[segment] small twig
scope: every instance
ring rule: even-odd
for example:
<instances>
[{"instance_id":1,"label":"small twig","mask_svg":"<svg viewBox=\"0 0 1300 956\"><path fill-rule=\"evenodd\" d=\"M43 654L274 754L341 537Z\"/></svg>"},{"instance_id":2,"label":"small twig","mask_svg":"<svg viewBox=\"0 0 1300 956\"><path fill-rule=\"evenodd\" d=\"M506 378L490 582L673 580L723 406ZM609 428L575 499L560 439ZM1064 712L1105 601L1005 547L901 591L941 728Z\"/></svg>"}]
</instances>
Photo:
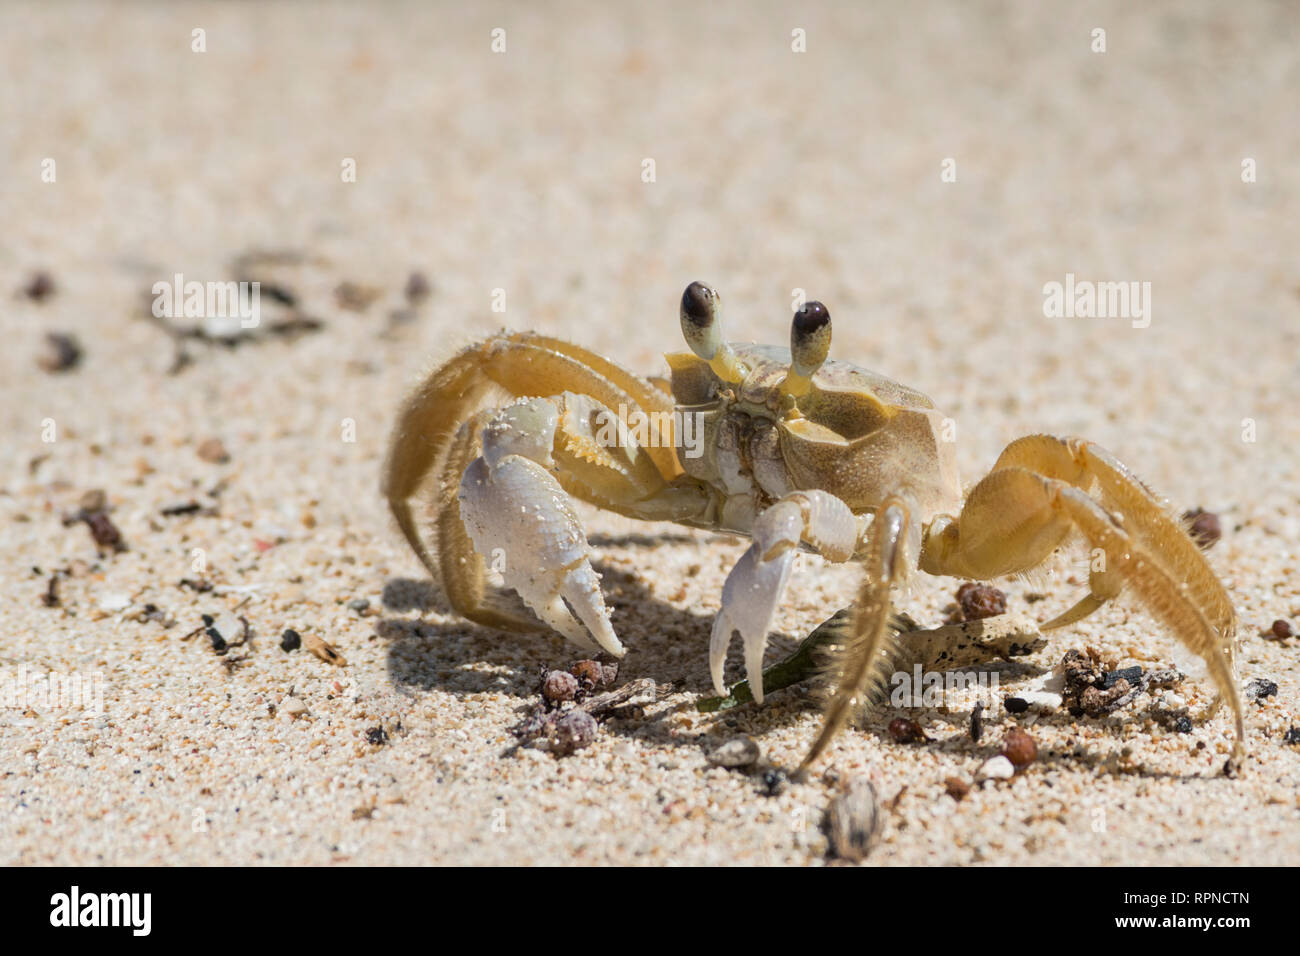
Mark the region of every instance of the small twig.
<instances>
[{"instance_id":1,"label":"small twig","mask_svg":"<svg viewBox=\"0 0 1300 956\"><path fill-rule=\"evenodd\" d=\"M657 685L653 679L643 678L632 681L613 691L587 698L579 706L594 717L599 717L611 710L646 694L653 699Z\"/></svg>"}]
</instances>

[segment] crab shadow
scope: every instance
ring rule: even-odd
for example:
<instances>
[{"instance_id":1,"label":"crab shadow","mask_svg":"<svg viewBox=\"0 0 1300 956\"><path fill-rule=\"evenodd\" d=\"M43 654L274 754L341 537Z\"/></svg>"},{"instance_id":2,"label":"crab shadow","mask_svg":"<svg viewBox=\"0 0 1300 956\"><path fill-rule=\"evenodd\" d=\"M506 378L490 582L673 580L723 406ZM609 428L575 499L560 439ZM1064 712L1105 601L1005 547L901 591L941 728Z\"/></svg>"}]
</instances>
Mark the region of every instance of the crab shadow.
<instances>
[{"instance_id":1,"label":"crab shadow","mask_svg":"<svg viewBox=\"0 0 1300 956\"><path fill-rule=\"evenodd\" d=\"M620 567L596 562L616 632L627 637L628 654L620 663L616 686L647 677L670 691L667 700L602 720L604 732L660 747L709 750L740 732L756 736L793 723L820 708L806 683L774 692L762 706L750 702L716 714L699 714L694 704L713 693L706 655L714 615L682 610L656 597L636 575ZM436 691L465 698L486 694L510 696L520 725L540 708L539 679L542 669L566 669L585 654L559 636L549 632L514 633L495 630L458 619L438 586L428 579L393 578L386 583L381 599L387 615L376 622L376 636L388 644L388 674L396 686L422 691ZM855 731L891 747L925 749L982 761L998 754L1004 735L1013 728L1069 727L1079 719L1062 710L1039 712L1035 722L1018 715L986 716L979 742L963 730L915 744L895 743L888 727L895 718L917 716L914 709L892 706L886 698L872 705L853 725ZM1080 753L1072 749L1040 751L1035 765L1151 778L1203 776L1198 770L1176 775L1143 767L1113 768L1107 756L1090 750ZM1046 672L1028 659L999 660L1000 681L1012 685ZM769 662L791 653L803 636L773 634L769 641ZM1094 725L1116 743L1125 739L1124 719ZM701 720L697 733L681 735L674 718L684 712ZM969 726L971 708L949 710L947 720L961 727ZM1134 706L1127 715L1140 721L1144 711ZM619 536L619 545L641 543ZM662 541L645 536L647 546ZM430 614L451 620L429 621ZM506 754L519 745L513 743L503 749Z\"/></svg>"},{"instance_id":2,"label":"crab shadow","mask_svg":"<svg viewBox=\"0 0 1300 956\"><path fill-rule=\"evenodd\" d=\"M629 653L620 662L615 687L647 677L669 693L642 709L634 707L601 723L607 732L664 746L710 747L739 732L760 733L789 722L799 711L810 708L799 688L774 692L771 702L782 706L746 704L718 715L698 715L711 721L702 734L685 737L671 730L672 719L679 711L697 715L695 702L713 694L706 655L714 616L680 609L656 597L636 575L622 568L595 561L615 631L623 638ZM540 671L566 668L589 655L556 634L543 631L524 633L500 631L457 618L437 584L427 579L393 578L386 582L381 596L385 614L375 623L375 636L386 643L388 675L396 687L422 692L433 691L463 697L496 693L515 698L520 724L540 707ZM768 655L772 661L791 653L803 638L775 633L769 638ZM739 655L733 653L729 671L740 668ZM620 536L621 545L640 543ZM663 542L646 536L646 545Z\"/></svg>"}]
</instances>

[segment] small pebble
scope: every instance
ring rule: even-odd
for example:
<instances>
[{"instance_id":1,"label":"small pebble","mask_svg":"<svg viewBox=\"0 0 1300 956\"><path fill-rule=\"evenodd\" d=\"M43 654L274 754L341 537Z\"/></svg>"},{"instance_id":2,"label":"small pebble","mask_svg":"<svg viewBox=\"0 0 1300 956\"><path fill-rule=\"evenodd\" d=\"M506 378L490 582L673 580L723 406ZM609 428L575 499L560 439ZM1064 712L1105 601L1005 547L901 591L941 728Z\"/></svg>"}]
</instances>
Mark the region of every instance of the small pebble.
<instances>
[{"instance_id":1,"label":"small pebble","mask_svg":"<svg viewBox=\"0 0 1300 956\"><path fill-rule=\"evenodd\" d=\"M1291 726L1284 735L1283 740L1284 744L1289 745L1300 745L1300 726Z\"/></svg>"},{"instance_id":2,"label":"small pebble","mask_svg":"<svg viewBox=\"0 0 1300 956\"><path fill-rule=\"evenodd\" d=\"M381 289L348 280L344 280L335 288L334 293L336 303L340 308L356 312L363 312L383 294Z\"/></svg>"},{"instance_id":3,"label":"small pebble","mask_svg":"<svg viewBox=\"0 0 1300 956\"><path fill-rule=\"evenodd\" d=\"M285 698L281 705L281 711L291 717L295 719L307 713L308 709L307 705L301 700L295 697L290 696Z\"/></svg>"},{"instance_id":4,"label":"small pebble","mask_svg":"<svg viewBox=\"0 0 1300 956\"><path fill-rule=\"evenodd\" d=\"M779 796L786 788L788 784L788 776L785 771L778 768L765 770L763 774L764 791L769 798Z\"/></svg>"},{"instance_id":5,"label":"small pebble","mask_svg":"<svg viewBox=\"0 0 1300 956\"><path fill-rule=\"evenodd\" d=\"M43 301L57 290L55 284L49 273L43 270L35 271L21 292L28 298L37 302Z\"/></svg>"},{"instance_id":6,"label":"small pebble","mask_svg":"<svg viewBox=\"0 0 1300 956\"><path fill-rule=\"evenodd\" d=\"M747 735L741 735L730 740L713 750L708 756L708 761L713 767L740 768L751 766L761 758L761 749L758 743Z\"/></svg>"},{"instance_id":7,"label":"small pebble","mask_svg":"<svg viewBox=\"0 0 1300 956\"><path fill-rule=\"evenodd\" d=\"M426 276L421 271L412 271L409 276L403 293L410 304L415 305L428 298L431 292L431 286Z\"/></svg>"},{"instance_id":8,"label":"small pebble","mask_svg":"<svg viewBox=\"0 0 1300 956\"><path fill-rule=\"evenodd\" d=\"M99 602L99 608L104 611L111 613L123 610L131 605L131 599L129 595L122 593L110 593L103 596Z\"/></svg>"},{"instance_id":9,"label":"small pebble","mask_svg":"<svg viewBox=\"0 0 1300 956\"><path fill-rule=\"evenodd\" d=\"M867 777L857 777L850 782L846 792L832 799L827 812L825 826L831 854L837 858L857 863L867 857L880 838L884 823L874 786Z\"/></svg>"},{"instance_id":10,"label":"small pebble","mask_svg":"<svg viewBox=\"0 0 1300 956\"><path fill-rule=\"evenodd\" d=\"M1017 769L1022 769L1032 763L1037 758L1037 746L1031 735L1024 730L1012 729L1005 736L1001 750L1001 754Z\"/></svg>"},{"instance_id":11,"label":"small pebble","mask_svg":"<svg viewBox=\"0 0 1300 956\"><path fill-rule=\"evenodd\" d=\"M210 615L203 615L204 622L210 634L215 631L223 639L226 646L236 646L244 644L249 636L247 623L245 619L237 616L232 612L227 611L222 613L216 618Z\"/></svg>"},{"instance_id":12,"label":"small pebble","mask_svg":"<svg viewBox=\"0 0 1300 956\"><path fill-rule=\"evenodd\" d=\"M227 463L230 459L230 455L222 441L217 438L209 438L200 443L197 449L197 455L201 460L211 463Z\"/></svg>"},{"instance_id":13,"label":"small pebble","mask_svg":"<svg viewBox=\"0 0 1300 956\"><path fill-rule=\"evenodd\" d=\"M302 639L304 646L321 660L336 666L342 666L346 664L346 659L331 645L322 638L310 631Z\"/></svg>"},{"instance_id":14,"label":"small pebble","mask_svg":"<svg viewBox=\"0 0 1300 956\"><path fill-rule=\"evenodd\" d=\"M1022 691L1018 696L1019 700L1023 701L1028 707L1043 710L1054 710L1060 708L1063 702L1062 694L1051 691Z\"/></svg>"},{"instance_id":15,"label":"small pebble","mask_svg":"<svg viewBox=\"0 0 1300 956\"><path fill-rule=\"evenodd\" d=\"M301 636L295 629L285 629L282 635L280 645L285 652L291 652L298 649L301 645Z\"/></svg>"},{"instance_id":16,"label":"small pebble","mask_svg":"<svg viewBox=\"0 0 1300 956\"><path fill-rule=\"evenodd\" d=\"M967 582L959 587L956 597L965 620L976 620L1003 614L1006 610L1006 594L998 589L981 583Z\"/></svg>"},{"instance_id":17,"label":"small pebble","mask_svg":"<svg viewBox=\"0 0 1300 956\"><path fill-rule=\"evenodd\" d=\"M1188 534L1202 550L1209 550L1221 537L1221 526L1218 515L1205 511L1199 507L1188 511L1183 514L1183 520L1188 523Z\"/></svg>"},{"instance_id":18,"label":"small pebble","mask_svg":"<svg viewBox=\"0 0 1300 956\"><path fill-rule=\"evenodd\" d=\"M1191 733L1193 729L1193 725L1189 717L1183 716L1177 719L1174 724L1175 730L1181 734Z\"/></svg>"},{"instance_id":19,"label":"small pebble","mask_svg":"<svg viewBox=\"0 0 1300 956\"><path fill-rule=\"evenodd\" d=\"M1266 636L1275 640L1285 640L1293 636L1293 630L1291 625L1287 620L1279 619L1273 622Z\"/></svg>"},{"instance_id":20,"label":"small pebble","mask_svg":"<svg viewBox=\"0 0 1300 956\"><path fill-rule=\"evenodd\" d=\"M571 710L555 722L551 735L552 750L559 755L568 755L594 741L599 731L597 721L588 713L580 708ZM572 679L572 675L565 675Z\"/></svg>"},{"instance_id":21,"label":"small pebble","mask_svg":"<svg viewBox=\"0 0 1300 956\"><path fill-rule=\"evenodd\" d=\"M120 531L105 512L95 512L85 515L84 519L90 530L93 539L98 546L119 551L125 550Z\"/></svg>"},{"instance_id":22,"label":"small pebble","mask_svg":"<svg viewBox=\"0 0 1300 956\"><path fill-rule=\"evenodd\" d=\"M572 665L570 672L580 683L585 682L592 688L602 685L605 681L604 669L598 661L592 660L582 660Z\"/></svg>"},{"instance_id":23,"label":"small pebble","mask_svg":"<svg viewBox=\"0 0 1300 956\"><path fill-rule=\"evenodd\" d=\"M951 776L945 779L945 789L949 796L958 801L962 800L970 792L970 784L963 779L955 776Z\"/></svg>"},{"instance_id":24,"label":"small pebble","mask_svg":"<svg viewBox=\"0 0 1300 956\"><path fill-rule=\"evenodd\" d=\"M1016 714L1024 713L1029 707L1028 701L1018 697L1009 697L1004 700L1004 707L1009 713Z\"/></svg>"},{"instance_id":25,"label":"small pebble","mask_svg":"<svg viewBox=\"0 0 1300 956\"><path fill-rule=\"evenodd\" d=\"M1006 756L1000 754L985 761L976 772L975 779L978 784L988 780L1011 779L1015 773L1015 767Z\"/></svg>"},{"instance_id":26,"label":"small pebble","mask_svg":"<svg viewBox=\"0 0 1300 956\"><path fill-rule=\"evenodd\" d=\"M68 371L79 365L84 353L76 337L65 333L50 332L45 335L45 345L36 362L43 371L53 374Z\"/></svg>"},{"instance_id":27,"label":"small pebble","mask_svg":"<svg viewBox=\"0 0 1300 956\"><path fill-rule=\"evenodd\" d=\"M366 729L365 736L368 743L373 746L381 746L385 744L389 738L387 733L380 725Z\"/></svg>"},{"instance_id":28,"label":"small pebble","mask_svg":"<svg viewBox=\"0 0 1300 956\"><path fill-rule=\"evenodd\" d=\"M362 615L369 608L370 604L369 600L365 598L357 598L348 601L346 607Z\"/></svg>"},{"instance_id":29,"label":"small pebble","mask_svg":"<svg viewBox=\"0 0 1300 956\"><path fill-rule=\"evenodd\" d=\"M564 671L552 670L544 677L541 688L543 696L549 704L555 704L573 700L579 689L578 678Z\"/></svg>"},{"instance_id":30,"label":"small pebble","mask_svg":"<svg viewBox=\"0 0 1300 956\"><path fill-rule=\"evenodd\" d=\"M1276 696L1278 689L1277 683L1266 679L1256 678L1246 684L1244 690L1246 697L1257 702L1271 696Z\"/></svg>"},{"instance_id":31,"label":"small pebble","mask_svg":"<svg viewBox=\"0 0 1300 956\"><path fill-rule=\"evenodd\" d=\"M895 718L888 726L888 730L895 741L901 743L914 743L928 740L922 728L913 720L906 718Z\"/></svg>"}]
</instances>

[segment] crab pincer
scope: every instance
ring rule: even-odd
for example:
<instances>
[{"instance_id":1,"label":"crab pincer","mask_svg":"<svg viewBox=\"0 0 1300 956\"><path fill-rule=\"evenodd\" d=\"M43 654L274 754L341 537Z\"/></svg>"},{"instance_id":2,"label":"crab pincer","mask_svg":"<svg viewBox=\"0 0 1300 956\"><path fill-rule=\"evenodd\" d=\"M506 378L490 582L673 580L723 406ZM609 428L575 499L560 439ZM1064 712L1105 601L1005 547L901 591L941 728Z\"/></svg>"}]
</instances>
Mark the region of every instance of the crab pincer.
<instances>
[{"instance_id":1,"label":"crab pincer","mask_svg":"<svg viewBox=\"0 0 1300 956\"><path fill-rule=\"evenodd\" d=\"M794 493L764 510L753 526L751 545L730 573L723 589L721 608L714 622L709 649L710 673L718 695L726 694L722 670L732 634L738 632L744 644L746 675L756 703L764 700L762 677L764 653L772 619L783 598L790 571L803 541L833 560L846 561L854 552L859 523L850 509L835 497L815 490Z\"/></svg>"},{"instance_id":2,"label":"crab pincer","mask_svg":"<svg viewBox=\"0 0 1300 956\"><path fill-rule=\"evenodd\" d=\"M458 497L462 519L478 553L505 557L499 569L506 583L545 623L581 646L622 657L626 651L612 629L596 573L590 564L587 538L565 491L548 469L553 466L551 451L559 414L554 404L541 398L505 407L483 431L483 454L472 462L463 474Z\"/></svg>"}]
</instances>

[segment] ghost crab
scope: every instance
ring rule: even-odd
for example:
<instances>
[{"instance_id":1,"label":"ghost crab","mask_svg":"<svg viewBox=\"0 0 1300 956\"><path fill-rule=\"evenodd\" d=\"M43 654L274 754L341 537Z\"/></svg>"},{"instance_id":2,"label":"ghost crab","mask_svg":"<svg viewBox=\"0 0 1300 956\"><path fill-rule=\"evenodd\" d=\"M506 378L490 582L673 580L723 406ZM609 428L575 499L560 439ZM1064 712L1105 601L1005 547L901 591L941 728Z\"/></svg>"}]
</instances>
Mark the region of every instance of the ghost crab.
<instances>
[{"instance_id":1,"label":"ghost crab","mask_svg":"<svg viewBox=\"0 0 1300 956\"><path fill-rule=\"evenodd\" d=\"M686 288L680 307L681 328L690 351L667 355L671 384L655 384L580 346L541 334L503 332L466 348L432 373L405 403L395 428L384 472L384 493L406 539L462 616L506 631L552 628L582 647L622 656L571 498L628 516L748 535L752 543L726 580L708 651L713 684L722 694L724 658L733 634L740 633L752 696L762 703L762 662L768 631L798 550L811 550L834 562L859 561L866 573L847 632L834 653L834 686L820 731L800 769L816 760L848 718L882 683L895 635L889 626L890 591L913 571L981 580L1019 574L1040 565L1074 532L1094 550L1088 594L1041 629L1059 628L1082 619L1127 589L1206 664L1219 692L1209 716L1226 700L1235 716L1234 763L1244 755L1244 728L1234 661L1235 612L1227 594L1185 529L1152 492L1112 455L1090 441L1033 434L1013 441L963 498L952 444L942 440L944 418L924 394L847 363L828 359L832 325L825 306L811 301L794 314L789 348L725 342L718 294L699 281ZM419 532L410 500L427 485L434 510L432 547ZM686 451L680 424L689 414L704 440ZM485 556L500 570L506 589L490 586ZM483 406L500 391L516 400L496 408ZM638 434L608 425L636 417Z\"/></svg>"}]
</instances>

